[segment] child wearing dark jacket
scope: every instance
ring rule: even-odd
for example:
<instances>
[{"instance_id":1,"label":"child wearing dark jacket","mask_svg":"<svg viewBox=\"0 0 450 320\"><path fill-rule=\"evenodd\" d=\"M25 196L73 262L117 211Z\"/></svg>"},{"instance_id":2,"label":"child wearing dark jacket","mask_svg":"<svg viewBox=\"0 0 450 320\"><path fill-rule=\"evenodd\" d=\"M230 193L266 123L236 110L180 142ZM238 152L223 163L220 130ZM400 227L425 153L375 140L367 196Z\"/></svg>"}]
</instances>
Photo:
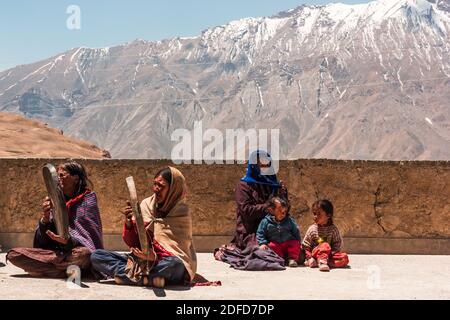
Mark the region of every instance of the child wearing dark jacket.
<instances>
[{"instance_id":1,"label":"child wearing dark jacket","mask_svg":"<svg viewBox=\"0 0 450 320\"><path fill-rule=\"evenodd\" d=\"M288 203L283 199L278 197L274 197L269 200L268 214L260 223L257 232L257 240L261 249L266 250L270 248L282 258L287 258L289 267L297 267L301 249L301 238L299 229L294 219L287 213L288 209Z\"/></svg>"}]
</instances>

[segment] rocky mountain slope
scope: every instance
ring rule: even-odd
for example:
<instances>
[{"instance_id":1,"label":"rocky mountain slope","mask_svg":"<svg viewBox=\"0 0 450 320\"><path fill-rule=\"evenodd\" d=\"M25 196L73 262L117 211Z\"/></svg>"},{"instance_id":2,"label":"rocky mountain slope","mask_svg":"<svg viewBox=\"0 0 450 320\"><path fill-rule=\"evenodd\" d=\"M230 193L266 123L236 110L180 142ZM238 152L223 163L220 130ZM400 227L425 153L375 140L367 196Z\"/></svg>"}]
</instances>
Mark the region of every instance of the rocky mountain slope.
<instances>
[{"instance_id":1,"label":"rocky mountain slope","mask_svg":"<svg viewBox=\"0 0 450 320\"><path fill-rule=\"evenodd\" d=\"M114 158L169 158L174 142L170 142L170 134L177 128L192 129L194 122L201 120L204 128L230 129L239 128L279 128L282 158L393 159L450 159L450 0L379 0L359 5L330 4L325 6L303 6L269 17L243 19L205 30L198 37L170 39L156 42L138 40L116 47L96 49L76 48L46 60L0 72L0 110L21 113L28 117L43 120L72 136L88 140L110 151Z\"/></svg>"},{"instance_id":2,"label":"rocky mountain slope","mask_svg":"<svg viewBox=\"0 0 450 320\"><path fill-rule=\"evenodd\" d=\"M57 129L49 128L46 124L25 118L19 115L0 112L0 157L12 157L16 158L31 157L37 157L86 158L106 158L110 157L108 152L97 147L87 142L71 138L64 136L62 131Z\"/></svg>"}]
</instances>

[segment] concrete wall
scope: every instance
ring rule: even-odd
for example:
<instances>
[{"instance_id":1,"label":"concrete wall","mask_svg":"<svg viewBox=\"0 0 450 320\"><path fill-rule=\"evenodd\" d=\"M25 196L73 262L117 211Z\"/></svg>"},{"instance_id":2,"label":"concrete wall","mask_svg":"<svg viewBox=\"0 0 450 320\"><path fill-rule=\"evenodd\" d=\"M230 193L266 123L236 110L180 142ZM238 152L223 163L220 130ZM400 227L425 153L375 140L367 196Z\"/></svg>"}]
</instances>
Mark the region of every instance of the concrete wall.
<instances>
[{"instance_id":1,"label":"concrete wall","mask_svg":"<svg viewBox=\"0 0 450 320\"><path fill-rule=\"evenodd\" d=\"M450 162L395 162L316 160L297 160L293 161L281 161L279 176L289 188L292 205L292 213L299 223L303 235L312 221L310 206L315 200L322 197L330 199L335 205L335 221L344 237L345 249L352 253L450 254ZM245 173L246 165L182 165L177 167L185 174L189 189L188 200L192 208L195 242L198 251L211 251L214 247L231 239L235 224L234 186ZM32 234L39 216L42 199L46 194L41 174L41 168L47 161L55 164L64 161L55 159L0 159L0 243L5 247L31 245ZM106 247L113 249L125 249L119 236L122 226L122 217L119 211L127 198L125 178L130 175L134 176L139 194L142 198L151 195L150 182L159 168L170 165L171 161L153 160L79 160L86 166L98 196L104 229Z\"/></svg>"}]
</instances>

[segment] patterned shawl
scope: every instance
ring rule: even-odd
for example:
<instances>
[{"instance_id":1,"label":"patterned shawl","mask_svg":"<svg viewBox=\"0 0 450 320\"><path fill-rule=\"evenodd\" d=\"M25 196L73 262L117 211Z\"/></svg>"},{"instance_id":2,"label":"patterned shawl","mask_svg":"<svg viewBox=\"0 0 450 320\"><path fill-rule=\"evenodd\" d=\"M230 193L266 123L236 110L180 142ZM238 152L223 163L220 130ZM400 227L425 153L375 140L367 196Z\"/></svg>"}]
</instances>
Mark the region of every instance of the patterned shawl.
<instances>
[{"instance_id":1,"label":"patterned shawl","mask_svg":"<svg viewBox=\"0 0 450 320\"><path fill-rule=\"evenodd\" d=\"M98 249L103 249L102 232L102 225L99 210L97 203L97 198L95 192L88 190L86 192L70 200L66 203L69 213L69 233L72 238L81 245L87 248L92 252Z\"/></svg>"}]
</instances>

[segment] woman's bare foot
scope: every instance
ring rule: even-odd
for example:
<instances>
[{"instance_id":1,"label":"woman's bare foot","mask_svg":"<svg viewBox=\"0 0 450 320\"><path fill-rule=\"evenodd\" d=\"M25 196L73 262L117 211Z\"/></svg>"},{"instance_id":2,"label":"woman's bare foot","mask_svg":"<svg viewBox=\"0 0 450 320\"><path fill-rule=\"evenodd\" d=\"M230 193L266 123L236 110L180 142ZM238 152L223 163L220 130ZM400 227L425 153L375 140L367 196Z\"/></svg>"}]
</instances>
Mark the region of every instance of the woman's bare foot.
<instances>
[{"instance_id":1,"label":"woman's bare foot","mask_svg":"<svg viewBox=\"0 0 450 320\"><path fill-rule=\"evenodd\" d=\"M165 278L163 277L155 277L155 279L154 277L152 281L153 283L153 287L160 288L164 288L165 286Z\"/></svg>"}]
</instances>

